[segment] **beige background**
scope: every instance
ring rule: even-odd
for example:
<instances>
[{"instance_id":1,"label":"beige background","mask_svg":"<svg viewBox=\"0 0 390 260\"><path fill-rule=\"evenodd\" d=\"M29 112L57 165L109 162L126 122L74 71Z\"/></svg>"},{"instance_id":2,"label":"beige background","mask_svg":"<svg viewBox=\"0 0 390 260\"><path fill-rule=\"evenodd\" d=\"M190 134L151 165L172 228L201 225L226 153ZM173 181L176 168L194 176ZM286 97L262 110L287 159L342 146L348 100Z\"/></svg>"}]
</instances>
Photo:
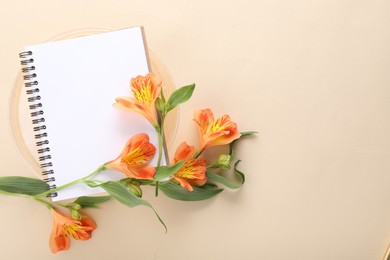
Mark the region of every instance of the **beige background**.
<instances>
[{"instance_id":1,"label":"beige background","mask_svg":"<svg viewBox=\"0 0 390 260\"><path fill-rule=\"evenodd\" d=\"M192 114L195 108L211 107L218 114L229 113L242 130L258 130L257 137L240 143L238 155L242 160L241 168L247 175L247 184L239 191L226 190L216 198L205 202L187 203L170 200L163 196L154 198L150 189L145 194L167 223L170 232L165 233L151 211L146 208L128 209L113 201L90 213L100 225L89 242L73 242L70 251L51 255L47 244L52 222L49 212L42 206L20 198L0 196L0 226L1 234L0 251L3 259L110 259L183 259L382 259L390 239L390 106L390 2L376 0L280 1L184 1L164 1L2 1L0 5L0 143L1 176L14 175L34 176L31 168L27 165L14 144L9 121L10 96L19 66L18 52L26 45L42 42L59 33L82 28L120 28L144 25L149 46L166 64L177 86L197 82L197 88L192 100L181 108L179 126L174 146L183 140L195 141Z\"/></svg>"}]
</instances>

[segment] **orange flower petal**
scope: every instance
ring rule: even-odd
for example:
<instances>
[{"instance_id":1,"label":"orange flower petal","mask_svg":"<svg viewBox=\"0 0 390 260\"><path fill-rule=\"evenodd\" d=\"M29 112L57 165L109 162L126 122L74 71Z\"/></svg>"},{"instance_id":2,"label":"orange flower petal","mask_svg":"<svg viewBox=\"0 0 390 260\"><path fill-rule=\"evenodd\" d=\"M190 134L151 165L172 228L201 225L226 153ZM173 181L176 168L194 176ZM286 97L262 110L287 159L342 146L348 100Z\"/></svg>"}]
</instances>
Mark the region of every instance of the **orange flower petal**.
<instances>
[{"instance_id":1,"label":"orange flower petal","mask_svg":"<svg viewBox=\"0 0 390 260\"><path fill-rule=\"evenodd\" d=\"M153 102L153 104L149 104L141 101L139 101L133 98L125 97L118 97L113 105L116 108L122 110L130 110L138 113L145 117L151 124L155 126L158 124L157 121L157 116L155 106Z\"/></svg>"},{"instance_id":2,"label":"orange flower petal","mask_svg":"<svg viewBox=\"0 0 390 260\"><path fill-rule=\"evenodd\" d=\"M187 181L193 186L197 186L199 187L204 185L207 181L206 175L203 179L191 179Z\"/></svg>"},{"instance_id":3,"label":"orange flower petal","mask_svg":"<svg viewBox=\"0 0 390 260\"><path fill-rule=\"evenodd\" d=\"M70 238L67 236L61 234L57 235L58 236L52 235L50 237L49 244L50 250L51 248L52 253L56 253L60 251L64 251L69 249L70 247Z\"/></svg>"},{"instance_id":4,"label":"orange flower petal","mask_svg":"<svg viewBox=\"0 0 390 260\"><path fill-rule=\"evenodd\" d=\"M125 174L130 178L145 179L153 180L156 170L154 167L147 165L140 167L133 167L129 169L128 170Z\"/></svg>"},{"instance_id":5,"label":"orange flower petal","mask_svg":"<svg viewBox=\"0 0 390 260\"><path fill-rule=\"evenodd\" d=\"M209 109L205 109L203 110L196 110L194 113L194 119L197 124L198 128L199 136L199 151L202 151L208 147L212 146L228 144L235 140L239 138L241 134L237 131L237 125L232 121L228 115L224 115L215 120L212 111Z\"/></svg>"},{"instance_id":6,"label":"orange flower petal","mask_svg":"<svg viewBox=\"0 0 390 260\"><path fill-rule=\"evenodd\" d=\"M123 173L130 178L148 179L152 179L156 171L154 167L147 165L154 156L156 152L155 146L149 142L149 138L147 134L142 133L134 136L128 140L122 151L117 158L105 164L107 168L115 169Z\"/></svg>"},{"instance_id":7,"label":"orange flower petal","mask_svg":"<svg viewBox=\"0 0 390 260\"><path fill-rule=\"evenodd\" d=\"M189 146L186 142L182 142L178 147L175 153L174 158L172 164L173 165L177 163L179 161L185 160L189 160L193 158L195 153L195 147L193 146Z\"/></svg>"},{"instance_id":8,"label":"orange flower petal","mask_svg":"<svg viewBox=\"0 0 390 260\"><path fill-rule=\"evenodd\" d=\"M190 191L193 191L193 188L186 179L175 176L174 177L179 183L182 187Z\"/></svg>"}]
</instances>

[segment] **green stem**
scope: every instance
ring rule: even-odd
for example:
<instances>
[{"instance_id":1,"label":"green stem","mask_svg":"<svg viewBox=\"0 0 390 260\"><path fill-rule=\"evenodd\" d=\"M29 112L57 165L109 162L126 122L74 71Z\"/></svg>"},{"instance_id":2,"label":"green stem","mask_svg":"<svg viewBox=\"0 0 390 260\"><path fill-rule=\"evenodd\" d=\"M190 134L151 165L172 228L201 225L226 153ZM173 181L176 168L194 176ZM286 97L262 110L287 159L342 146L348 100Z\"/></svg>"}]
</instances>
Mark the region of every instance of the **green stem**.
<instances>
[{"instance_id":1,"label":"green stem","mask_svg":"<svg viewBox=\"0 0 390 260\"><path fill-rule=\"evenodd\" d=\"M161 162L163 153L164 139L164 117L161 122L161 126L160 130L158 134L158 138L159 152L158 158L157 167L161 166Z\"/></svg>"},{"instance_id":2,"label":"green stem","mask_svg":"<svg viewBox=\"0 0 390 260\"><path fill-rule=\"evenodd\" d=\"M207 169L212 169L219 168L219 163L217 162L215 162L211 164L206 166Z\"/></svg>"},{"instance_id":3,"label":"green stem","mask_svg":"<svg viewBox=\"0 0 390 260\"><path fill-rule=\"evenodd\" d=\"M156 128L156 130L158 134L158 145L159 151L157 164L157 168L161 166L161 162L163 153L164 141L164 124L165 116L161 116L161 119L159 128ZM157 197L158 195L158 191L159 183L160 182L156 181L155 196Z\"/></svg>"},{"instance_id":4,"label":"green stem","mask_svg":"<svg viewBox=\"0 0 390 260\"><path fill-rule=\"evenodd\" d=\"M34 200L41 203L45 205L50 209L51 208L53 208L53 205L56 204L56 203L42 199L43 198L35 198L33 197Z\"/></svg>"},{"instance_id":5,"label":"green stem","mask_svg":"<svg viewBox=\"0 0 390 260\"><path fill-rule=\"evenodd\" d=\"M78 183L82 183L83 182L100 172L106 169L106 165L102 165L93 172L90 174L86 176L68 183L60 186L56 188L48 190L48 191L42 193L35 196L33 197L36 198L48 195L50 193L52 193L63 189L70 186L74 185Z\"/></svg>"}]
</instances>

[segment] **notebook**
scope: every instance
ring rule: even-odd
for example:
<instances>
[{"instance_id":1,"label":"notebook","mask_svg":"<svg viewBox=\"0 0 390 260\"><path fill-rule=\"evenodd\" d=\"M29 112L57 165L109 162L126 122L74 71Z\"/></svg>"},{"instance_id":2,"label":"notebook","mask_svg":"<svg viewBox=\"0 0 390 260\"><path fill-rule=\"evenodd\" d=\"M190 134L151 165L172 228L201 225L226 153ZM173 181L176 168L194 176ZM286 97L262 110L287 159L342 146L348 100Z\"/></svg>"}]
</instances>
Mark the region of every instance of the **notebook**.
<instances>
[{"instance_id":1,"label":"notebook","mask_svg":"<svg viewBox=\"0 0 390 260\"><path fill-rule=\"evenodd\" d=\"M38 160L41 167L44 180L49 183L51 188L57 187L85 176L92 172L101 165L116 158L129 138L138 133L144 133L148 134L152 143L158 148L157 134L148 121L135 112L115 109L112 105L118 96L133 96L130 87L130 79L139 75L146 75L149 71L148 55L142 26L110 32L42 44L27 46L21 54L21 60L32 123L31 127L34 134ZM86 195L98 194L104 191L99 188L91 188L83 184L78 184L51 194L54 201L63 200ZM93 178L100 180L118 180L126 176L111 169L100 173ZM157 160L156 155L150 164L155 165Z\"/></svg>"}]
</instances>

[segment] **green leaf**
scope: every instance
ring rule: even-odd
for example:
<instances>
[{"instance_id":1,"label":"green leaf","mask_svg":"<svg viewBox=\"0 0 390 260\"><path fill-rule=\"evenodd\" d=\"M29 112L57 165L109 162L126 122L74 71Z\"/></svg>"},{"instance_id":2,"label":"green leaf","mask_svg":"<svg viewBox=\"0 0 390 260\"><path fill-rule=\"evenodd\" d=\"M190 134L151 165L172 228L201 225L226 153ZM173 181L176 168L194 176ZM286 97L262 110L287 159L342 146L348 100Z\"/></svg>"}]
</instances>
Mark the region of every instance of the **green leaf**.
<instances>
[{"instance_id":1,"label":"green leaf","mask_svg":"<svg viewBox=\"0 0 390 260\"><path fill-rule=\"evenodd\" d=\"M231 189L236 189L241 187L243 183L244 182L239 183L235 183L230 181L223 176L220 175L212 172L207 172L207 177L208 181L216 182L222 184L227 187Z\"/></svg>"},{"instance_id":2,"label":"green leaf","mask_svg":"<svg viewBox=\"0 0 390 260\"><path fill-rule=\"evenodd\" d=\"M224 177L218 174L216 174L212 172L206 172L208 181L210 181L222 184L227 187L232 189L236 189L241 187L244 183L245 181L245 177L244 173L238 170L237 167L237 166L240 161L239 159L234 165L234 172L238 177L241 180L240 183L235 183L230 181Z\"/></svg>"},{"instance_id":3,"label":"green leaf","mask_svg":"<svg viewBox=\"0 0 390 260\"><path fill-rule=\"evenodd\" d=\"M185 201L196 201L205 200L210 198L216 195L222 191L224 189L212 189L206 188L206 189L199 187L193 187L193 191L192 192L185 189L179 185L175 184L171 182L167 182L165 183L160 183L159 188L165 195L173 199Z\"/></svg>"},{"instance_id":4,"label":"green leaf","mask_svg":"<svg viewBox=\"0 0 390 260\"><path fill-rule=\"evenodd\" d=\"M218 187L218 186L212 183L205 183L202 187L202 189L217 189Z\"/></svg>"},{"instance_id":5,"label":"green leaf","mask_svg":"<svg viewBox=\"0 0 390 260\"><path fill-rule=\"evenodd\" d=\"M139 205L143 205L148 207L152 209L156 215L160 222L164 227L166 232L167 232L167 228L165 224L158 214L149 202L136 196L132 193L122 184L120 182L108 181L108 182L101 184L100 187L101 187L105 190L115 199L121 203L131 208L132 208Z\"/></svg>"},{"instance_id":6,"label":"green leaf","mask_svg":"<svg viewBox=\"0 0 390 260\"><path fill-rule=\"evenodd\" d=\"M0 177L0 193L21 194L33 196L38 195L45 192L49 190L49 185L42 180L38 179L19 176L8 176L4 177Z\"/></svg>"},{"instance_id":7,"label":"green leaf","mask_svg":"<svg viewBox=\"0 0 390 260\"><path fill-rule=\"evenodd\" d=\"M242 135L239 138L231 142L229 146L229 155L232 155L233 153L233 148L234 144L240 140L244 137L245 137L258 133L255 131L246 131L248 132L243 132L239 133Z\"/></svg>"},{"instance_id":8,"label":"green leaf","mask_svg":"<svg viewBox=\"0 0 390 260\"><path fill-rule=\"evenodd\" d=\"M242 160L238 160L234 165L234 172L241 177L242 183L241 181L241 185L245 183L245 177L244 173L238 170L237 167L238 163L242 162L240 161Z\"/></svg>"},{"instance_id":9,"label":"green leaf","mask_svg":"<svg viewBox=\"0 0 390 260\"><path fill-rule=\"evenodd\" d=\"M101 196L93 197L87 196L83 196L81 197L80 197L76 200L73 202L81 206L81 208L98 208L98 206L96 205L106 202L111 199L111 196Z\"/></svg>"},{"instance_id":10,"label":"green leaf","mask_svg":"<svg viewBox=\"0 0 390 260\"><path fill-rule=\"evenodd\" d=\"M85 180L84 183L90 187L94 188L99 187L100 183L98 181L90 180Z\"/></svg>"},{"instance_id":11,"label":"green leaf","mask_svg":"<svg viewBox=\"0 0 390 260\"><path fill-rule=\"evenodd\" d=\"M181 87L172 93L169 98L166 105L167 105L167 112L168 112L173 109L180 104L181 104L189 100L193 93L195 86L195 84L191 84L191 85Z\"/></svg>"},{"instance_id":12,"label":"green leaf","mask_svg":"<svg viewBox=\"0 0 390 260\"><path fill-rule=\"evenodd\" d=\"M137 180L140 184L141 185L153 185L155 182L152 180L141 179L137 179Z\"/></svg>"},{"instance_id":13,"label":"green leaf","mask_svg":"<svg viewBox=\"0 0 390 260\"><path fill-rule=\"evenodd\" d=\"M240 132L242 138L243 137L248 136L258 133L255 131L247 131L245 132Z\"/></svg>"},{"instance_id":14,"label":"green leaf","mask_svg":"<svg viewBox=\"0 0 390 260\"><path fill-rule=\"evenodd\" d=\"M184 163L184 161L181 161L172 166L161 166L157 168L154 178L154 181L158 181L163 180L168 178L178 171L180 170Z\"/></svg>"},{"instance_id":15,"label":"green leaf","mask_svg":"<svg viewBox=\"0 0 390 260\"><path fill-rule=\"evenodd\" d=\"M207 172L207 177L208 181L211 181L223 184L225 186L231 189L236 189L242 186L242 184L237 184L232 182L228 180L224 177L220 175L211 172Z\"/></svg>"},{"instance_id":16,"label":"green leaf","mask_svg":"<svg viewBox=\"0 0 390 260\"><path fill-rule=\"evenodd\" d=\"M108 182L101 184L100 187L101 187L109 193L112 197L120 202L125 205L132 208L133 207L140 205L151 206L148 201L139 198L132 193L122 184L118 182L112 181L108 181Z\"/></svg>"}]
</instances>

